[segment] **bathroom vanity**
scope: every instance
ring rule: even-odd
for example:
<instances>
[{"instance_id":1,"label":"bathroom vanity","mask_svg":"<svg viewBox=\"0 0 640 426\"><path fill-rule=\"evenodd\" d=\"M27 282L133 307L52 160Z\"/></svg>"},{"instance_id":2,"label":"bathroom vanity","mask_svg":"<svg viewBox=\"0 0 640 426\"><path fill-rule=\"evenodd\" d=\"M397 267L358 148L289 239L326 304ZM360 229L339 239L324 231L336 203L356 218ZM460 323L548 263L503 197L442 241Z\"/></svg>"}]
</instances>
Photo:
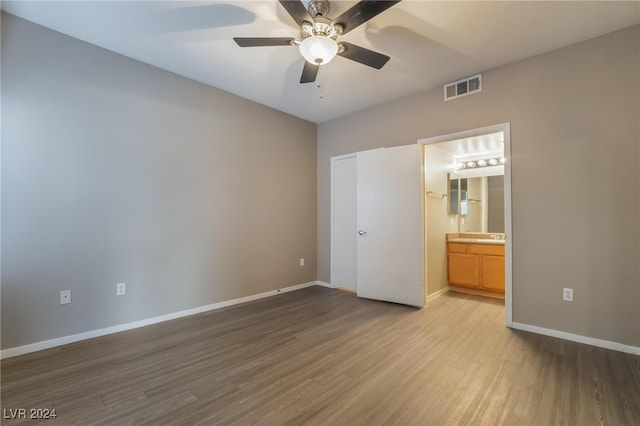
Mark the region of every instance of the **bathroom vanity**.
<instances>
[{"instance_id":1,"label":"bathroom vanity","mask_svg":"<svg viewBox=\"0 0 640 426\"><path fill-rule=\"evenodd\" d=\"M504 299L505 277L505 245L504 234L470 233L448 233L447 238L448 278L450 290Z\"/></svg>"}]
</instances>

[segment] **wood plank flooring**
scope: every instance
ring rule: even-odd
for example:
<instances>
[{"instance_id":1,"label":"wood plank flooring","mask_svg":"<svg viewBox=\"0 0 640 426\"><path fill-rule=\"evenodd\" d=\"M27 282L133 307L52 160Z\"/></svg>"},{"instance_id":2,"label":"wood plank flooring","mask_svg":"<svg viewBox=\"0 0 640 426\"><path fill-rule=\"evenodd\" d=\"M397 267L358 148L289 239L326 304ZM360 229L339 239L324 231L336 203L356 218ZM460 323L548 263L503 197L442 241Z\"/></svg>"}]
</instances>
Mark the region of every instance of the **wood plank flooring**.
<instances>
[{"instance_id":1,"label":"wood plank flooring","mask_svg":"<svg viewBox=\"0 0 640 426\"><path fill-rule=\"evenodd\" d=\"M241 305L1 361L1 402L4 417L9 417L9 408L56 408L57 418L39 422L48 425L193 425L307 424L312 425L640 425L640 357L504 328L503 301L448 292L421 310L399 305L361 299L350 293L318 287L314 287ZM33 424L34 420L2 418L2 425Z\"/></svg>"}]
</instances>

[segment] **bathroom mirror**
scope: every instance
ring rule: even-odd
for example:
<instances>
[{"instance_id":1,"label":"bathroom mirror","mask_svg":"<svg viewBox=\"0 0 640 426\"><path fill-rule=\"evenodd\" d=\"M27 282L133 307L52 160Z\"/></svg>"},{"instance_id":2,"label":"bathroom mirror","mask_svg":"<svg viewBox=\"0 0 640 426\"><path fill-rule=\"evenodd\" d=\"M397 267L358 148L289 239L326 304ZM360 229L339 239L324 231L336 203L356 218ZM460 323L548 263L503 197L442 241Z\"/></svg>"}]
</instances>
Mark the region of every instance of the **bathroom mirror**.
<instances>
[{"instance_id":1,"label":"bathroom mirror","mask_svg":"<svg viewBox=\"0 0 640 426\"><path fill-rule=\"evenodd\" d=\"M504 175L498 175L496 176L487 176L462 179L467 181L467 214L460 223L460 231L466 232L504 233Z\"/></svg>"},{"instance_id":2,"label":"bathroom mirror","mask_svg":"<svg viewBox=\"0 0 640 426\"><path fill-rule=\"evenodd\" d=\"M449 214L460 216L460 232L475 232L504 233L504 175L463 178L454 173L448 173L449 201Z\"/></svg>"},{"instance_id":3,"label":"bathroom mirror","mask_svg":"<svg viewBox=\"0 0 640 426\"><path fill-rule=\"evenodd\" d=\"M459 193L460 179L458 175L454 173L450 172L447 177L448 199L448 213L451 215L458 215L459 213L460 200Z\"/></svg>"},{"instance_id":4,"label":"bathroom mirror","mask_svg":"<svg viewBox=\"0 0 640 426\"><path fill-rule=\"evenodd\" d=\"M468 179L464 178L459 178L459 214L465 217L468 213L469 203L469 196Z\"/></svg>"},{"instance_id":5,"label":"bathroom mirror","mask_svg":"<svg viewBox=\"0 0 640 426\"><path fill-rule=\"evenodd\" d=\"M461 179L457 174L450 172L448 175L448 194L449 206L448 213L454 215L466 215L468 210L467 179Z\"/></svg>"}]
</instances>

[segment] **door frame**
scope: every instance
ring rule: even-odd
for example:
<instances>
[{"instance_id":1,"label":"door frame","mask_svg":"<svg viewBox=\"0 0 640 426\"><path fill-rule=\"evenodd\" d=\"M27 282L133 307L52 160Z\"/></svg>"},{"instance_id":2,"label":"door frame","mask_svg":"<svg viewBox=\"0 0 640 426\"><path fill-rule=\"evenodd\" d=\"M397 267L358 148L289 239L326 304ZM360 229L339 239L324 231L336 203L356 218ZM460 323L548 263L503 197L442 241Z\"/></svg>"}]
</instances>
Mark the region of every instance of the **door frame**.
<instances>
[{"instance_id":1,"label":"door frame","mask_svg":"<svg viewBox=\"0 0 640 426\"><path fill-rule=\"evenodd\" d=\"M512 194L511 190L512 186L511 175L511 149L510 126L509 122L494 125L426 138L421 139L417 141L418 144L427 145L483 135L502 131L504 136L504 156L506 160L504 169L505 183L504 181L505 197L505 233L506 237L505 242L505 325L510 328L513 323L513 311L512 296L513 292L512 283L512 261L513 257L512 248L513 237L512 228Z\"/></svg>"},{"instance_id":2,"label":"door frame","mask_svg":"<svg viewBox=\"0 0 640 426\"><path fill-rule=\"evenodd\" d=\"M330 158L330 221L331 219L330 226L330 286L334 288L337 286L334 283L334 254L335 252L334 247L335 239L334 232L335 234L334 219L335 210L334 199L334 165L336 161L338 161L350 158L355 158L358 153L351 153L342 155L334 156ZM356 291L357 289L357 283L356 285Z\"/></svg>"}]
</instances>

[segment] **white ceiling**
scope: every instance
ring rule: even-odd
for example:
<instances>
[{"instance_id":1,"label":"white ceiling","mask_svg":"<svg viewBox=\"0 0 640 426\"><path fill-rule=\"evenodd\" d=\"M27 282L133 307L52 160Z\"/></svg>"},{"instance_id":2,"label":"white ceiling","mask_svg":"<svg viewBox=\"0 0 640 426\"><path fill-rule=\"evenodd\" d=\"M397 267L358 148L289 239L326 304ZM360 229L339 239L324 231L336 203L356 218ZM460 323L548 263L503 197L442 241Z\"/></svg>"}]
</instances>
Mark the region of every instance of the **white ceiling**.
<instances>
[{"instance_id":1,"label":"white ceiling","mask_svg":"<svg viewBox=\"0 0 640 426\"><path fill-rule=\"evenodd\" d=\"M439 149L454 157L457 160L472 160L493 157L502 157L504 154L504 139L503 132L490 133L483 135L459 139L428 145Z\"/></svg>"},{"instance_id":2,"label":"white ceiling","mask_svg":"<svg viewBox=\"0 0 640 426\"><path fill-rule=\"evenodd\" d=\"M403 1L339 39L389 55L391 59L383 69L376 70L338 56L320 69L318 76L321 90L314 84L299 84L303 61L295 46L239 48L231 37L298 37L298 27L277 1L177 1L2 1L3 10L63 33L314 122L321 122L413 93L437 87L449 82L511 62L614 31L640 22L640 1L618 2L513 2ZM353 1L333 2L329 17L334 18L357 2Z\"/></svg>"}]
</instances>

